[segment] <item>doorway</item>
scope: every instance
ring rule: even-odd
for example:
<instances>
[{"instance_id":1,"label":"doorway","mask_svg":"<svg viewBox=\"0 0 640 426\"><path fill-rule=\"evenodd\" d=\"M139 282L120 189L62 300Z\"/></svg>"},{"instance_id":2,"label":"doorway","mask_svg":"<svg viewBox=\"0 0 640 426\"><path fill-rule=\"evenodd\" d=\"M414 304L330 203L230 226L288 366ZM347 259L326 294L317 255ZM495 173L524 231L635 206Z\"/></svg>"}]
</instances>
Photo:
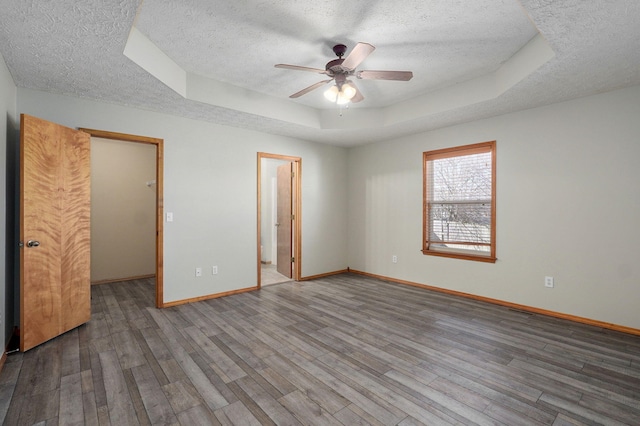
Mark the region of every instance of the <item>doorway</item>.
<instances>
[{"instance_id":1,"label":"doorway","mask_svg":"<svg viewBox=\"0 0 640 426\"><path fill-rule=\"evenodd\" d=\"M299 280L301 275L301 180L301 158L267 153L258 153L258 176L257 261L258 288L265 285L294 280Z\"/></svg>"},{"instance_id":2,"label":"doorway","mask_svg":"<svg viewBox=\"0 0 640 426\"><path fill-rule=\"evenodd\" d=\"M155 148L155 169L147 179L146 177L144 182L139 182L140 186L144 185L146 191L152 191L152 197L155 198L155 211L152 219L155 230L155 237L151 234L151 239L155 245L151 252L153 274L155 281L155 303L156 307L160 308L164 306L163 297L163 203L163 141L162 139L89 129L79 129L91 135L92 140L106 139L123 143L129 143L151 145ZM141 276L135 276L130 278L144 278Z\"/></svg>"}]
</instances>

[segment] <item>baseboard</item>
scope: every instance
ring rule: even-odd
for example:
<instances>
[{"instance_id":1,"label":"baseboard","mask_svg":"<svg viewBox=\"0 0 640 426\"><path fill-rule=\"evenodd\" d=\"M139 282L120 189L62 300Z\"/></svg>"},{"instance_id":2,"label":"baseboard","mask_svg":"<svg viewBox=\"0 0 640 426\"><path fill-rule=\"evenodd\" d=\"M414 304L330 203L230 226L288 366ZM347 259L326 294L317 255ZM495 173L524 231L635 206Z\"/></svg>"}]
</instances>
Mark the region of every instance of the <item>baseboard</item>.
<instances>
[{"instance_id":1,"label":"baseboard","mask_svg":"<svg viewBox=\"0 0 640 426\"><path fill-rule=\"evenodd\" d=\"M569 320L574 322L603 328L634 335L640 335L640 329L604 322L587 318L572 315L509 302L505 301L452 290L417 283L351 269L349 269L349 272L391 282L425 289L447 294L458 296L502 306L523 311L552 317Z\"/></svg>"},{"instance_id":2,"label":"baseboard","mask_svg":"<svg viewBox=\"0 0 640 426\"><path fill-rule=\"evenodd\" d=\"M254 287L246 288L208 295L192 298L169 302L165 302L162 306L162 308L166 308L185 304L202 301L223 297L238 294L256 290L259 288L256 286Z\"/></svg>"},{"instance_id":3,"label":"baseboard","mask_svg":"<svg viewBox=\"0 0 640 426\"><path fill-rule=\"evenodd\" d=\"M147 275L142 275L129 277L119 278L108 279L102 280L93 281L92 280L91 285L96 285L113 283L120 282L145 279L151 278L155 278L157 276L154 274L149 274Z\"/></svg>"},{"instance_id":4,"label":"baseboard","mask_svg":"<svg viewBox=\"0 0 640 426\"><path fill-rule=\"evenodd\" d=\"M257 290L260 288L256 286L247 288L235 290L192 298L169 302L164 303L161 308L166 308L190 303L213 299L228 296L247 292ZM305 281L317 279L333 275L336 275L348 272L350 270L346 269L343 270L326 273L305 277L300 278L298 281Z\"/></svg>"},{"instance_id":5,"label":"baseboard","mask_svg":"<svg viewBox=\"0 0 640 426\"><path fill-rule=\"evenodd\" d=\"M331 272L304 277L302 277L297 281L306 281L318 279L334 275L337 275L349 272L349 271L348 267L347 269Z\"/></svg>"}]
</instances>

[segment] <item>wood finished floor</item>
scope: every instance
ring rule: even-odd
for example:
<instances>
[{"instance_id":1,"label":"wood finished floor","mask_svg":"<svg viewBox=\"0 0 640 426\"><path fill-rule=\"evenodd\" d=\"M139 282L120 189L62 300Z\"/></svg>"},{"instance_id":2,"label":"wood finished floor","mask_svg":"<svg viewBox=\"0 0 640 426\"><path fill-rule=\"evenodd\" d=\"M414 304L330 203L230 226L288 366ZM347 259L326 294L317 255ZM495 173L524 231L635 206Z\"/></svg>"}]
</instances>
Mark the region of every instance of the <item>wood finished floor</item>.
<instances>
[{"instance_id":1,"label":"wood finished floor","mask_svg":"<svg viewBox=\"0 0 640 426\"><path fill-rule=\"evenodd\" d=\"M94 286L91 322L24 354L10 355L0 377L0 413L6 424L123 425L129 424L238 425L276 424L281 425L437 425L441 424L520 425L640 425L640 337L633 336L363 277L345 274L311 282L277 284L253 292L161 310L152 309L153 283L147 280Z\"/></svg>"}]
</instances>

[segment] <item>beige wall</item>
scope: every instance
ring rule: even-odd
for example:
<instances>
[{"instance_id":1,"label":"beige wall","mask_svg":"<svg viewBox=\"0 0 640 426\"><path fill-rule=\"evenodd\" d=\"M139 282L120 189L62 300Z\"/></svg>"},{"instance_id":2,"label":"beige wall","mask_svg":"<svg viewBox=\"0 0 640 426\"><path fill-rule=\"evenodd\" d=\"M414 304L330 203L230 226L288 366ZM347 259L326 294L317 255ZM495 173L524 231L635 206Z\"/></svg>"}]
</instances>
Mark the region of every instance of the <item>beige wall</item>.
<instances>
[{"instance_id":1,"label":"beige wall","mask_svg":"<svg viewBox=\"0 0 640 426\"><path fill-rule=\"evenodd\" d=\"M91 149L91 281L96 282L155 274L155 238L156 184L146 184L155 180L156 169L155 165L156 149L154 145L96 138L92 138Z\"/></svg>"},{"instance_id":2,"label":"beige wall","mask_svg":"<svg viewBox=\"0 0 640 426\"><path fill-rule=\"evenodd\" d=\"M122 106L19 88L17 100L17 110L71 127L81 127L161 138L164 142L164 211L174 213L174 222L164 222L164 302L171 302L257 286L258 247L257 222L257 152L264 152L302 158L302 261L300 265L303 277L347 269L346 208L347 152L344 148L226 126ZM197 266L203 268L203 275L197 278L194 273ZM219 273L214 275L210 272L213 265L218 266Z\"/></svg>"},{"instance_id":3,"label":"beige wall","mask_svg":"<svg viewBox=\"0 0 640 426\"><path fill-rule=\"evenodd\" d=\"M640 227L637 222L640 215L640 85L622 90L514 113L352 149L349 153L349 266L353 269L591 319L640 329L639 301L640 297ZM497 139L497 262L493 264L422 255L420 251L422 234L422 151ZM544 276L555 277L555 289L544 288ZM398 255L398 263L392 263L392 255Z\"/></svg>"},{"instance_id":4,"label":"beige wall","mask_svg":"<svg viewBox=\"0 0 640 426\"><path fill-rule=\"evenodd\" d=\"M302 276L339 270L345 267L640 329L637 302L640 298L640 267L637 243L640 239L640 227L635 225L640 214L640 169L637 165L640 154L640 85L626 89L496 117L347 150L340 148L130 108L18 88L18 110L72 127L87 127L163 138L165 142L165 211L174 212L174 223L165 223L165 302L244 288L256 285L256 155L258 151L303 157ZM497 139L497 263L491 264L425 256L420 253L422 230L422 151ZM211 264L220 266L220 274L194 277L194 267L210 268ZM544 288L544 275L555 276L555 289ZM392 264L391 255L398 255L398 263Z\"/></svg>"}]
</instances>

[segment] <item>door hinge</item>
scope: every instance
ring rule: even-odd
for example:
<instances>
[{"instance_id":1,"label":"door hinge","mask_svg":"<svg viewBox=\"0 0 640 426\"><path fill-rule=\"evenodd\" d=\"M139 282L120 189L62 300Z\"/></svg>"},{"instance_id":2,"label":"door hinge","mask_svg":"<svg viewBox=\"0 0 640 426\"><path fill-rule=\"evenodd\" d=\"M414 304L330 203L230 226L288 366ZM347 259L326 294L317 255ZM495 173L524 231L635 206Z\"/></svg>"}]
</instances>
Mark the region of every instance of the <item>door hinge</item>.
<instances>
[{"instance_id":1,"label":"door hinge","mask_svg":"<svg viewBox=\"0 0 640 426\"><path fill-rule=\"evenodd\" d=\"M291 174L292 178L295 178L295 172L292 172L292 176Z\"/></svg>"},{"instance_id":2,"label":"door hinge","mask_svg":"<svg viewBox=\"0 0 640 426\"><path fill-rule=\"evenodd\" d=\"M295 258L293 256L291 259L292 264L293 263L295 262Z\"/></svg>"},{"instance_id":3,"label":"door hinge","mask_svg":"<svg viewBox=\"0 0 640 426\"><path fill-rule=\"evenodd\" d=\"M295 220L295 214L292 214L291 216L291 220Z\"/></svg>"}]
</instances>

